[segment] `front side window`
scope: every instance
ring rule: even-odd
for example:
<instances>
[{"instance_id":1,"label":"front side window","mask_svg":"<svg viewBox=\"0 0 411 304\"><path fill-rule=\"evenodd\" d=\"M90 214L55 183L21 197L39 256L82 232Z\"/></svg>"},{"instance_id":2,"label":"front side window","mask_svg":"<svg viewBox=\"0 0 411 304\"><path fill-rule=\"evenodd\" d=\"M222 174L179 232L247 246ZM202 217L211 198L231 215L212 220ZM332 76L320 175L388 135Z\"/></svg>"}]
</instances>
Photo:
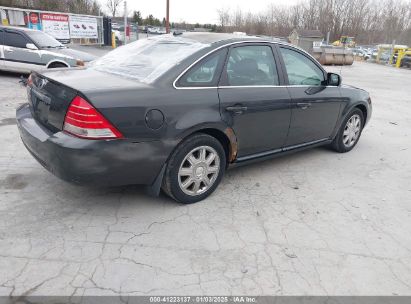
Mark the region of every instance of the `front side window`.
<instances>
[{"instance_id":1,"label":"front side window","mask_svg":"<svg viewBox=\"0 0 411 304\"><path fill-rule=\"evenodd\" d=\"M260 86L269 85L267 86L279 85L279 80L276 65L271 47L269 46L253 45L251 46L243 46L234 48L231 50L227 65L227 81L229 86Z\"/></svg>"},{"instance_id":2,"label":"front side window","mask_svg":"<svg viewBox=\"0 0 411 304\"><path fill-rule=\"evenodd\" d=\"M18 33L5 31L7 32L4 32L4 45L12 47L22 48L26 48L26 44L30 42L22 35Z\"/></svg>"},{"instance_id":3,"label":"front side window","mask_svg":"<svg viewBox=\"0 0 411 304\"><path fill-rule=\"evenodd\" d=\"M134 79L146 83L151 83L175 66L188 57L211 45L181 37L171 37L165 34L164 36L142 39L118 48L93 62L90 66L91 69L95 69L99 71Z\"/></svg>"},{"instance_id":4,"label":"front side window","mask_svg":"<svg viewBox=\"0 0 411 304\"><path fill-rule=\"evenodd\" d=\"M286 48L280 48L281 53L284 61L290 85L306 85L319 86L324 84L325 80L323 72L312 60L300 53L296 51Z\"/></svg>"},{"instance_id":5,"label":"front side window","mask_svg":"<svg viewBox=\"0 0 411 304\"><path fill-rule=\"evenodd\" d=\"M178 82L178 86L189 87L204 87L217 86L220 74L221 68L224 63L227 51L225 48L214 53L200 62L188 71Z\"/></svg>"}]
</instances>

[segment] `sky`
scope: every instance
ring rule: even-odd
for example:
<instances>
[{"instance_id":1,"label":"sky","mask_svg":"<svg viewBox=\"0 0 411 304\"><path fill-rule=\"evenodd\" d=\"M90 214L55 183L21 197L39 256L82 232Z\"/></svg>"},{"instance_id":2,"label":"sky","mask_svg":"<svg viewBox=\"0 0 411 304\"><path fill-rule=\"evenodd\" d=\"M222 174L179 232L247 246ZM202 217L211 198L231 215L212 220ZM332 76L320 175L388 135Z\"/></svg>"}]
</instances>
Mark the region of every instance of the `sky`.
<instances>
[{"instance_id":1,"label":"sky","mask_svg":"<svg viewBox=\"0 0 411 304\"><path fill-rule=\"evenodd\" d=\"M235 10L237 7L246 12L251 11L249 12L257 13L263 11L272 3L279 5L288 5L298 3L300 0L170 0L170 18L171 22L176 22L185 21L189 23L218 23L218 17L217 10L223 8L229 8ZM166 0L128 0L127 2L129 11L138 10L142 12L143 18L150 14L151 14L160 19L165 18L166 4ZM107 0L99 0L102 5L104 11L108 13L105 5ZM122 16L123 14L123 5L120 10Z\"/></svg>"}]
</instances>

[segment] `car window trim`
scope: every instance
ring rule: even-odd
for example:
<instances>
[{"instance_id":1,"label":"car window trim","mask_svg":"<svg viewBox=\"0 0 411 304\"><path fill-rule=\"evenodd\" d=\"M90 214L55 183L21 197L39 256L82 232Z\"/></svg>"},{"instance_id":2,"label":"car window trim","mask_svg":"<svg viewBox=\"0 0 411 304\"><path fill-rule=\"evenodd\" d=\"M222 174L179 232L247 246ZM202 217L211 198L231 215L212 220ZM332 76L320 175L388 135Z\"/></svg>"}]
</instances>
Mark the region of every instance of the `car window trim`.
<instances>
[{"instance_id":1,"label":"car window trim","mask_svg":"<svg viewBox=\"0 0 411 304\"><path fill-rule=\"evenodd\" d=\"M194 86L185 85L185 86L180 83L181 80L189 73L199 65L203 64L205 62L218 53L220 51L225 49L223 47L215 52L212 53L208 56L206 56L200 60L189 69L180 77L176 83L180 85L179 87L182 88L210 88L214 86L210 86L204 85L205 86L197 85L199 86L192 85ZM226 47L225 54L222 56L224 57L222 61L220 59L217 63L216 71L214 76L212 82L214 82L218 85L220 81L222 73L222 71L225 66L226 59L228 55L228 50Z\"/></svg>"},{"instance_id":2,"label":"car window trim","mask_svg":"<svg viewBox=\"0 0 411 304\"><path fill-rule=\"evenodd\" d=\"M286 49L288 49L292 51L295 51L303 56L304 56L309 60L322 71L325 83L327 80L327 73L324 69L313 56L304 51L302 51L296 48L290 47L287 45L279 45L277 51L280 58L283 71L284 78L286 82L287 87L291 88L306 87L330 87L327 85L318 85L320 86L314 85L291 85L289 81L286 66L281 53L281 48Z\"/></svg>"},{"instance_id":3,"label":"car window trim","mask_svg":"<svg viewBox=\"0 0 411 304\"><path fill-rule=\"evenodd\" d=\"M198 90L213 89L226 88L223 86L197 87L180 87L176 85L182 76L187 72L195 65L206 57L223 48L228 47L239 44L253 44L257 43L270 44L275 48L280 47L287 47L292 50L296 50L312 60L316 61L314 57L308 53L304 51L289 45L280 41L260 40L247 40L243 41L238 41L224 44L208 52L196 60L180 73L173 82L173 87L178 90ZM277 50L274 52L274 56L277 54L279 60L280 60L279 64L281 67L280 72L282 78L283 76L284 81L289 80L284 73L284 63L280 55ZM274 86L263 86L266 87L297 87L288 85L288 82L284 82L282 85ZM255 88L257 86L241 86L236 88ZM300 87L313 87L310 85L300 85ZM316 65L326 74L325 70L317 64ZM237 87L229 87L231 88L235 88ZM227 55L226 61L228 57Z\"/></svg>"},{"instance_id":4,"label":"car window trim","mask_svg":"<svg viewBox=\"0 0 411 304\"><path fill-rule=\"evenodd\" d=\"M229 49L224 66L221 73L219 85L218 87L220 88L235 87L239 88L240 87L254 88L263 87L269 88L270 87L278 87L282 85L282 80L278 66L280 65L280 62L277 60L275 50L273 49L273 45L265 42L257 42L253 43L241 43L234 45L230 46ZM270 48L272 53L276 71L279 83L278 85L254 85L234 86L230 86L228 83L228 76L226 72L228 63L232 50L236 48L244 47L247 46L266 46Z\"/></svg>"}]
</instances>

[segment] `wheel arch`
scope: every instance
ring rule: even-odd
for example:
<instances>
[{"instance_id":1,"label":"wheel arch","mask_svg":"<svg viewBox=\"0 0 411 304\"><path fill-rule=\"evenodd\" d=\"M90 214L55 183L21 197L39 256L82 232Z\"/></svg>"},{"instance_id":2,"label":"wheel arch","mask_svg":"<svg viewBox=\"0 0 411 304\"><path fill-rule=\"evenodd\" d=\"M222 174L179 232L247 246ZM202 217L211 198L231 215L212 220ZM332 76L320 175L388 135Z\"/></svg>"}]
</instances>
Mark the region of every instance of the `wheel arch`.
<instances>
[{"instance_id":1,"label":"wheel arch","mask_svg":"<svg viewBox=\"0 0 411 304\"><path fill-rule=\"evenodd\" d=\"M347 117L354 109L358 109L363 113L364 119L364 124L366 123L368 118L370 114L367 107L366 102L362 101L358 101L360 102L356 102L349 106L345 107L339 117L339 119L337 123L331 136L331 139L334 139L341 127L343 122L344 122Z\"/></svg>"},{"instance_id":2,"label":"wheel arch","mask_svg":"<svg viewBox=\"0 0 411 304\"><path fill-rule=\"evenodd\" d=\"M47 69L51 67L52 65L57 63L65 65L66 67L70 67L70 65L66 62L62 60L55 59L51 60L51 61L47 63L46 67Z\"/></svg>"},{"instance_id":3,"label":"wheel arch","mask_svg":"<svg viewBox=\"0 0 411 304\"><path fill-rule=\"evenodd\" d=\"M170 153L167 159L164 163L163 166L152 185L147 187L147 191L150 195L157 196L159 195L164 178L165 172L171 157L179 145L187 139L195 134L203 133L211 136L217 139L222 145L226 154L226 168L235 160L237 156L238 148L237 139L233 129L229 127L223 127L219 125L213 125L211 126L198 126L192 129L179 138L177 143Z\"/></svg>"},{"instance_id":4,"label":"wheel arch","mask_svg":"<svg viewBox=\"0 0 411 304\"><path fill-rule=\"evenodd\" d=\"M224 149L226 154L227 166L235 160L237 155L238 149L237 139L233 129L229 127L222 128L215 126L202 126L195 129L188 133L183 136L176 147L188 138L196 134L201 133L209 135L215 138L220 142ZM170 155L175 152L174 151Z\"/></svg>"},{"instance_id":5,"label":"wheel arch","mask_svg":"<svg viewBox=\"0 0 411 304\"><path fill-rule=\"evenodd\" d=\"M232 162L235 158L237 153L236 143L236 139L235 142L235 147L233 147L233 139L230 140L229 136L232 129L230 128L225 129L227 130L222 131L218 129L212 128L204 128L206 129L202 129L194 133L203 133L211 136L215 138L220 142L223 147L225 151L227 163L227 165Z\"/></svg>"},{"instance_id":6,"label":"wheel arch","mask_svg":"<svg viewBox=\"0 0 411 304\"><path fill-rule=\"evenodd\" d=\"M362 104L357 104L354 108L354 109L357 108L361 110L363 114L364 122L366 122L368 117L368 111L366 106Z\"/></svg>"}]
</instances>

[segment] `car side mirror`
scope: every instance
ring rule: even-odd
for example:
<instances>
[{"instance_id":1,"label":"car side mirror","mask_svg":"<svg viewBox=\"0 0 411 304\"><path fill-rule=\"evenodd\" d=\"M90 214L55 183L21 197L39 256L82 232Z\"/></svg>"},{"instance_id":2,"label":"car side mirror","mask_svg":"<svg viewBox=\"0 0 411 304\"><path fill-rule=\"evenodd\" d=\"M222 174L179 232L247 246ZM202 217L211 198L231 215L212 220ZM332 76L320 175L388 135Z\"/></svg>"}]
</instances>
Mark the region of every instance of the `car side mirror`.
<instances>
[{"instance_id":1,"label":"car side mirror","mask_svg":"<svg viewBox=\"0 0 411 304\"><path fill-rule=\"evenodd\" d=\"M327 76L327 81L329 86L340 86L342 81L342 79L340 75L333 73L328 73Z\"/></svg>"},{"instance_id":2,"label":"car side mirror","mask_svg":"<svg viewBox=\"0 0 411 304\"><path fill-rule=\"evenodd\" d=\"M38 50L38 48L32 43L27 43L26 46L27 49L32 50Z\"/></svg>"}]
</instances>

